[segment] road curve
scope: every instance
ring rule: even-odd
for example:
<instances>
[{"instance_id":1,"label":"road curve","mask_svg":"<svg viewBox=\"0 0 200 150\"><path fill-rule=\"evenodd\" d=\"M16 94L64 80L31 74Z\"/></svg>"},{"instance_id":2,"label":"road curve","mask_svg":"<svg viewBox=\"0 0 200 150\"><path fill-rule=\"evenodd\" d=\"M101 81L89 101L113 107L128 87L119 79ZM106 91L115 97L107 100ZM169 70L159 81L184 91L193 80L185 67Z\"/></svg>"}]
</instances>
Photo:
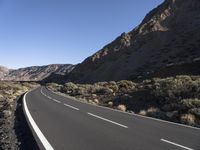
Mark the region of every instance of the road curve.
<instances>
[{"instance_id":1,"label":"road curve","mask_svg":"<svg viewBox=\"0 0 200 150\"><path fill-rule=\"evenodd\" d=\"M188 127L171 123L161 121L147 118L135 115L132 115L112 110L83 103L64 97L55 94L49 91L45 87L40 87L26 94L23 100L24 112L38 144L41 149L70 150L144 150L200 150L200 129Z\"/></svg>"}]
</instances>

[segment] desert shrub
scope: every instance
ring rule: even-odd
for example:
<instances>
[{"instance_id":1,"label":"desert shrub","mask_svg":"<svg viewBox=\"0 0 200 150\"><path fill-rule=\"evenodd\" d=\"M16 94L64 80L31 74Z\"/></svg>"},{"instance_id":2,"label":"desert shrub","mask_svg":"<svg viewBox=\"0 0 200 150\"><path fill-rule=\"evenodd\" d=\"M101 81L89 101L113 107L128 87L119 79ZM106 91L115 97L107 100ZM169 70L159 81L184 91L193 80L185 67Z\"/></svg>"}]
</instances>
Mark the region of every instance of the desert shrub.
<instances>
[{"instance_id":1,"label":"desert shrub","mask_svg":"<svg viewBox=\"0 0 200 150\"><path fill-rule=\"evenodd\" d=\"M12 90L17 91L22 89L22 85L20 84L15 84L13 85L12 86Z\"/></svg>"},{"instance_id":2,"label":"desert shrub","mask_svg":"<svg viewBox=\"0 0 200 150\"><path fill-rule=\"evenodd\" d=\"M85 91L85 93L92 93L92 85L90 84L76 84L78 88L86 90Z\"/></svg>"},{"instance_id":3,"label":"desert shrub","mask_svg":"<svg viewBox=\"0 0 200 150\"><path fill-rule=\"evenodd\" d=\"M22 86L29 87L30 85L30 83L26 82L24 82L23 84L22 82Z\"/></svg>"},{"instance_id":4,"label":"desert shrub","mask_svg":"<svg viewBox=\"0 0 200 150\"><path fill-rule=\"evenodd\" d=\"M62 92L69 94L72 93L78 88L77 85L71 82L67 82L69 83L65 83L62 89Z\"/></svg>"},{"instance_id":5,"label":"desert shrub","mask_svg":"<svg viewBox=\"0 0 200 150\"><path fill-rule=\"evenodd\" d=\"M52 90L55 91L60 91L62 87L63 86L55 83L48 83L46 86Z\"/></svg>"},{"instance_id":6,"label":"desert shrub","mask_svg":"<svg viewBox=\"0 0 200 150\"><path fill-rule=\"evenodd\" d=\"M113 106L113 102L111 101L109 101L108 104L109 107L112 107Z\"/></svg>"},{"instance_id":7,"label":"desert shrub","mask_svg":"<svg viewBox=\"0 0 200 150\"><path fill-rule=\"evenodd\" d=\"M94 102L97 104L99 104L99 100L98 99L94 99Z\"/></svg>"},{"instance_id":8,"label":"desert shrub","mask_svg":"<svg viewBox=\"0 0 200 150\"><path fill-rule=\"evenodd\" d=\"M147 113L154 113L159 111L159 109L157 108L151 107L147 109Z\"/></svg>"},{"instance_id":9,"label":"desert shrub","mask_svg":"<svg viewBox=\"0 0 200 150\"><path fill-rule=\"evenodd\" d=\"M195 125L196 121L196 119L194 115L192 114L182 114L180 117L181 124L182 123L190 125Z\"/></svg>"},{"instance_id":10,"label":"desert shrub","mask_svg":"<svg viewBox=\"0 0 200 150\"><path fill-rule=\"evenodd\" d=\"M163 117L163 113L161 112L159 108L151 107L149 107L146 111L147 115L150 116L157 117L158 118L162 118Z\"/></svg>"},{"instance_id":11,"label":"desert shrub","mask_svg":"<svg viewBox=\"0 0 200 150\"><path fill-rule=\"evenodd\" d=\"M176 110L180 108L181 107L180 104L172 102L173 103L165 104L162 106L162 110L166 111L167 112Z\"/></svg>"},{"instance_id":12,"label":"desert shrub","mask_svg":"<svg viewBox=\"0 0 200 150\"><path fill-rule=\"evenodd\" d=\"M198 80L194 80L189 76L178 76L174 78L173 77L169 78L161 79L154 79L153 93L154 93L156 97L161 97L168 100L170 99L173 100L188 98L199 97L199 93L200 89L199 90L200 85L199 78Z\"/></svg>"},{"instance_id":13,"label":"desert shrub","mask_svg":"<svg viewBox=\"0 0 200 150\"><path fill-rule=\"evenodd\" d=\"M107 83L109 84L107 85L111 90L112 88L113 92L116 92L114 93L118 92L119 89L117 83L115 81L111 81Z\"/></svg>"},{"instance_id":14,"label":"desert shrub","mask_svg":"<svg viewBox=\"0 0 200 150\"><path fill-rule=\"evenodd\" d=\"M200 109L200 100L198 99L184 99L180 101L181 108L185 109L198 108L199 107Z\"/></svg>"},{"instance_id":15,"label":"desert shrub","mask_svg":"<svg viewBox=\"0 0 200 150\"><path fill-rule=\"evenodd\" d=\"M94 93L101 94L109 94L113 93L113 90L109 88L105 87L101 87L95 90L97 91Z\"/></svg>"},{"instance_id":16,"label":"desert shrub","mask_svg":"<svg viewBox=\"0 0 200 150\"><path fill-rule=\"evenodd\" d=\"M122 104L121 104L117 106L117 109L124 112L126 111L126 106Z\"/></svg>"},{"instance_id":17,"label":"desert shrub","mask_svg":"<svg viewBox=\"0 0 200 150\"><path fill-rule=\"evenodd\" d=\"M122 80L117 82L118 87L121 92L126 92L130 90L134 89L136 84L134 82L126 80Z\"/></svg>"},{"instance_id":18,"label":"desert shrub","mask_svg":"<svg viewBox=\"0 0 200 150\"><path fill-rule=\"evenodd\" d=\"M146 110L141 110L140 109L139 114L144 116L148 114L147 113Z\"/></svg>"},{"instance_id":19,"label":"desert shrub","mask_svg":"<svg viewBox=\"0 0 200 150\"><path fill-rule=\"evenodd\" d=\"M193 114L200 119L200 108L193 108L188 111L188 112L192 114Z\"/></svg>"},{"instance_id":20,"label":"desert shrub","mask_svg":"<svg viewBox=\"0 0 200 150\"><path fill-rule=\"evenodd\" d=\"M107 86L108 82L98 82L93 85L96 86L94 85L98 86Z\"/></svg>"},{"instance_id":21,"label":"desert shrub","mask_svg":"<svg viewBox=\"0 0 200 150\"><path fill-rule=\"evenodd\" d=\"M83 86L76 86L78 87L74 89L72 95L75 95L73 96L78 95L84 95L82 96L87 95L88 95L89 92L89 88L81 87Z\"/></svg>"}]
</instances>

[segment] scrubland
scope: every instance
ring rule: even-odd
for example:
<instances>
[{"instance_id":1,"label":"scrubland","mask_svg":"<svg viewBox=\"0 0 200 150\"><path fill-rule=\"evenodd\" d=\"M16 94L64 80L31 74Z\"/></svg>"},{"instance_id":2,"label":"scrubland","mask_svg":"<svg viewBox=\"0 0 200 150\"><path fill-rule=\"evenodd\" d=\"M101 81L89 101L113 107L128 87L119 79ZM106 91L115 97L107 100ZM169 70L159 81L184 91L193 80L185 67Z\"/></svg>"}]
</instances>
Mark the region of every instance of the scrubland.
<instances>
[{"instance_id":1,"label":"scrubland","mask_svg":"<svg viewBox=\"0 0 200 150\"><path fill-rule=\"evenodd\" d=\"M48 83L47 88L55 92L60 93L74 97L79 100L96 105L100 105L120 110L147 116L153 117L194 126L200 127L200 76L191 76L184 75L180 76L164 78L154 78L137 82L125 80L120 81L100 82L93 84L77 84L70 82L61 85L53 83Z\"/></svg>"}]
</instances>

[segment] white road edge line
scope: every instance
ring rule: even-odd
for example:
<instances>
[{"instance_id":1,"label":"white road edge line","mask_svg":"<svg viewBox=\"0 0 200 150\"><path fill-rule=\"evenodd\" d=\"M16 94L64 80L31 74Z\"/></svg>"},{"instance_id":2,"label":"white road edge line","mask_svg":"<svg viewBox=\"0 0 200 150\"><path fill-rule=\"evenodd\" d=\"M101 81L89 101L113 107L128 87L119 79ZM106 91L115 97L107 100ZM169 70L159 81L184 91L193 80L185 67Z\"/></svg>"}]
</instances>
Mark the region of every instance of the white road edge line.
<instances>
[{"instance_id":1,"label":"white road edge line","mask_svg":"<svg viewBox=\"0 0 200 150\"><path fill-rule=\"evenodd\" d=\"M73 109L78 110L79 110L79 109L70 105L66 104L63 104L66 106Z\"/></svg>"},{"instance_id":2,"label":"white road edge line","mask_svg":"<svg viewBox=\"0 0 200 150\"><path fill-rule=\"evenodd\" d=\"M96 115L91 113L88 113L88 115L90 115L99 119L109 122L122 127L125 128L129 128L126 126L121 124L110 120Z\"/></svg>"},{"instance_id":3,"label":"white road edge line","mask_svg":"<svg viewBox=\"0 0 200 150\"><path fill-rule=\"evenodd\" d=\"M54 150L54 149L45 137L35 122L30 113L27 106L26 101L26 96L28 93L28 92L24 95L23 100L23 107L25 111L25 116L26 114L27 119L35 132L41 142L46 150Z\"/></svg>"},{"instance_id":4,"label":"white road edge line","mask_svg":"<svg viewBox=\"0 0 200 150\"><path fill-rule=\"evenodd\" d=\"M188 150L195 150L193 149L182 145L169 141L164 139L160 139L161 141L174 145L182 148Z\"/></svg>"}]
</instances>

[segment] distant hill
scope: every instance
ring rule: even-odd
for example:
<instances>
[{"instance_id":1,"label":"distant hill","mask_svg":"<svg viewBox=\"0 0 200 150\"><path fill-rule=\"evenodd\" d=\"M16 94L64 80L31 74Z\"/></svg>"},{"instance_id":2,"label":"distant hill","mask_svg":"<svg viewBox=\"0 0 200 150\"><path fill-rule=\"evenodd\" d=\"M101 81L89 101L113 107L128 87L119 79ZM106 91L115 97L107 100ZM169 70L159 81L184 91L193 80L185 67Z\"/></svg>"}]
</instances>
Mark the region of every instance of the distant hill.
<instances>
[{"instance_id":1,"label":"distant hill","mask_svg":"<svg viewBox=\"0 0 200 150\"><path fill-rule=\"evenodd\" d=\"M200 0L165 0L163 3L146 15L142 23L128 33L124 33L113 41L75 67L75 68L70 74L66 76L66 81L83 82L93 82L114 80L131 79L147 76L155 72L159 72L159 70L169 66L174 66L182 64L190 64L200 58ZM174 76L176 73L176 68L175 70Z\"/></svg>"},{"instance_id":2,"label":"distant hill","mask_svg":"<svg viewBox=\"0 0 200 150\"><path fill-rule=\"evenodd\" d=\"M75 65L67 64L62 65L58 64L51 64L53 65L39 66L35 66L23 68L18 69L14 70L10 70L4 67L0 67L0 79L2 80L6 80L23 81L39 81L44 79L51 75L52 73L60 75L65 75L71 71L73 70L74 66Z\"/></svg>"}]
</instances>

